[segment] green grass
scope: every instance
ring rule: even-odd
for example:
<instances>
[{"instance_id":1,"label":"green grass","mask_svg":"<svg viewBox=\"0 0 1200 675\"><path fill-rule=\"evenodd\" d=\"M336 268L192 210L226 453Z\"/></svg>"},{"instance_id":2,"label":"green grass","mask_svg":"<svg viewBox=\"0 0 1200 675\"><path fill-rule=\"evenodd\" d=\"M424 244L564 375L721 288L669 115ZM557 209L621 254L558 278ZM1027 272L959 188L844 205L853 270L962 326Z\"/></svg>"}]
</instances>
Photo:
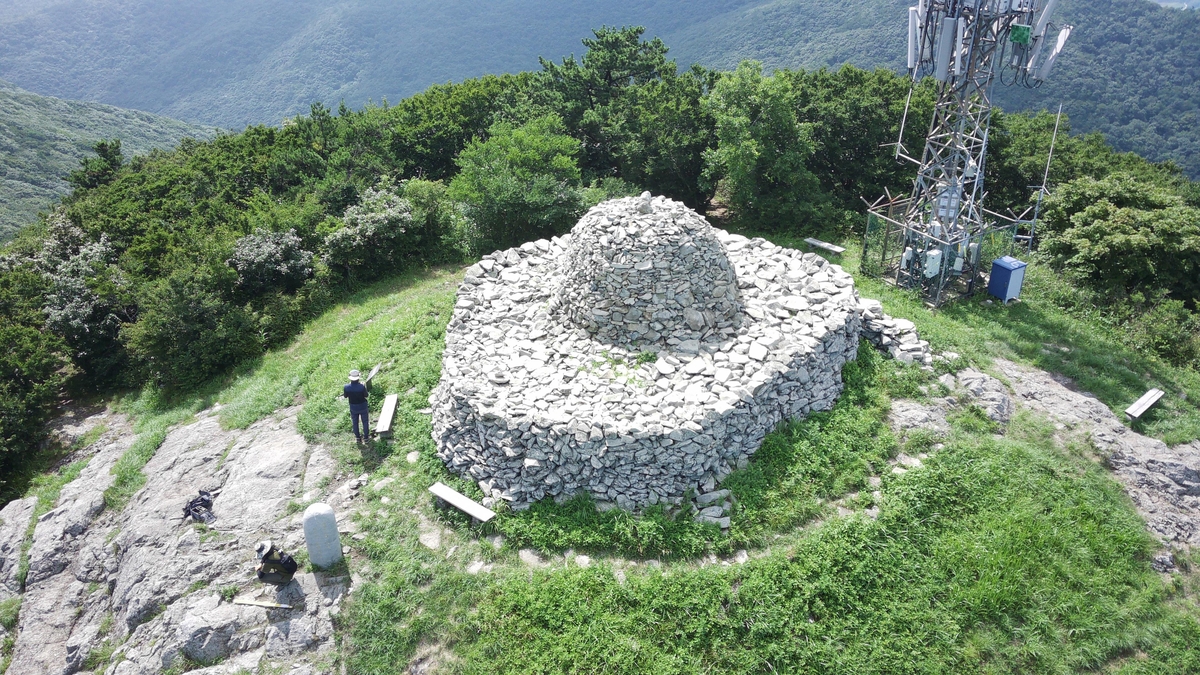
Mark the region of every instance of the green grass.
<instances>
[{"instance_id":1,"label":"green grass","mask_svg":"<svg viewBox=\"0 0 1200 675\"><path fill-rule=\"evenodd\" d=\"M413 507L435 514L465 548L477 533L451 515L434 512L421 492L437 462L423 462L414 472L391 460L377 472L409 477L390 491L394 506L364 516L362 548L373 572L348 609L352 671L385 674L409 659L420 645L447 645L460 659L465 673L922 672L1068 672L1109 666L1160 672L1195 662L1196 609L1171 604L1178 594L1148 567L1152 543L1120 487L1079 448L1058 449L1049 424L1022 413L1003 439L976 409L953 416L954 435L919 470L893 476L883 462L897 447L882 425L889 387L920 379L867 351L847 373L847 390L834 410L772 433L750 468L728 479L739 498L728 538L711 529L687 534L706 541L694 551L721 551L744 544L765 554L737 567L701 566L686 558L660 567L621 567L623 583L605 560L586 570L557 564L534 571L513 563L507 546L525 543L515 523L537 532L545 548L593 548L619 552L631 541L670 539L676 532L635 533L636 517L588 512L583 501L558 507L542 504L522 514L500 513L496 528L511 537L504 551L490 555L484 544L469 555L497 562L494 574L471 576L457 562L417 546ZM858 489L872 473L883 473L880 519L836 518L796 530L818 514L817 501Z\"/></svg>"},{"instance_id":2,"label":"green grass","mask_svg":"<svg viewBox=\"0 0 1200 675\"><path fill-rule=\"evenodd\" d=\"M348 470L398 478L381 492L368 488L358 524L366 538L354 543L364 580L338 626L350 638L344 657L350 670L366 674L396 672L425 644L448 650L463 673L550 672L1065 672L1094 669L1185 673L1195 662L1196 607L1187 592L1162 581L1148 566L1152 543L1120 487L1078 447L1058 448L1048 425L1023 413L999 439L994 425L972 408L951 416L954 435L917 470L893 476L886 462L900 447L883 423L891 396L924 396L933 376L883 360L869 349L846 371L847 391L834 409L775 431L749 466L727 479L736 499L728 535L661 510L637 517L615 510L600 514L585 499L501 514L487 527L471 527L459 513L437 510L424 488L437 479L475 496L476 485L449 475L433 453L428 418L418 412L438 378L444 326L452 305L455 274L437 270L374 286L315 321L291 347L267 355L216 392L225 425L246 426L286 404L300 403L299 424L310 441L328 443ZM994 352L1046 366L1020 350L1024 333L988 316L953 332L956 320L879 288L891 311L916 320L939 346L983 367ZM340 390L346 370L386 363L375 391L401 393L394 445L353 446ZM856 509L879 506L879 518L833 517L829 502L859 492L843 502ZM701 557L749 548L750 561L739 566L700 565ZM541 548L550 567L532 570L515 559L516 547ZM442 547L432 552L417 543L418 534L430 525L442 528ZM591 569L563 565L566 548L596 556ZM917 433L904 440L907 452L932 451L933 441ZM864 488L870 475L882 476L882 498L877 505ZM464 569L473 559L494 565L493 572L470 575ZM663 559L661 567L620 562L622 557ZM1103 336L1089 335L1069 344L1106 345ZM499 550L481 536L493 533L506 538ZM403 459L410 449L420 453L415 467ZM981 334L991 341L971 348Z\"/></svg>"},{"instance_id":3,"label":"green grass","mask_svg":"<svg viewBox=\"0 0 1200 675\"><path fill-rule=\"evenodd\" d=\"M7 631L11 632L16 629L23 597L16 596L2 601L0 601L0 625Z\"/></svg>"},{"instance_id":4,"label":"green grass","mask_svg":"<svg viewBox=\"0 0 1200 675\"><path fill-rule=\"evenodd\" d=\"M534 573L532 581L513 574L481 594L465 625L449 629L471 673L573 672L579 662L598 673L787 672L918 673L973 672L1061 672L1093 668L1154 640L1154 628L1163 625L1165 588L1147 564L1150 541L1119 488L1097 467L1047 449L1035 434L1000 440L961 431L922 470L886 479L880 519L858 517L832 520L792 547L735 568L710 568L630 575L623 586L607 568Z\"/></svg>"},{"instance_id":5,"label":"green grass","mask_svg":"<svg viewBox=\"0 0 1200 675\"><path fill-rule=\"evenodd\" d=\"M728 534L661 510L635 517L617 510L600 514L584 499L500 514L489 526L471 526L461 514L437 510L425 488L438 479L477 497L476 485L449 475L434 454L428 417L419 412L439 377L443 333L453 301L457 272L436 269L389 281L360 293L313 322L297 340L186 402L163 403L145 394L122 405L135 414L147 448L170 421L219 399L223 424L242 428L284 406L300 403L299 426L309 441L327 443L347 470L397 478L383 490L364 489L355 556L346 568L364 577L338 623L348 645L342 655L350 672L395 673L421 648L442 648L463 673L924 672L1054 673L1079 671L1186 672L1197 667L1196 572L1164 580L1148 566L1153 544L1121 488L1079 447L1059 445L1047 423L1022 412L999 438L996 427L974 408L951 415L952 434L937 451L932 438L913 433L904 440L906 452L931 452L925 467L896 476L886 462L901 448L884 423L891 396L923 396L933 376L894 364L866 348L845 372L846 390L833 410L775 430L750 465L727 478L735 500ZM385 362L375 392L400 394L393 444L353 445L340 391L346 371ZM916 320L941 345L984 367L993 350L1042 365L1004 343L1001 319L966 321L957 336L950 312L930 312L879 289L890 310ZM548 566L535 570L517 560L516 547L542 549ZM744 548L752 552L747 563L733 566L711 565L712 557ZM428 527L442 528L442 546L433 552L416 541ZM563 564L567 549L594 555L589 569ZM880 501L867 497L871 476L882 477ZM832 517L835 499L860 515ZM466 573L472 560L495 566L490 572ZM499 549L483 536L494 532L506 540ZM870 505L880 508L877 521L860 514ZM411 449L420 453L415 466L404 459Z\"/></svg>"},{"instance_id":6,"label":"green grass","mask_svg":"<svg viewBox=\"0 0 1200 675\"><path fill-rule=\"evenodd\" d=\"M112 663L115 652L122 645L122 641L111 639L106 639L101 642L99 646L92 649L85 658L82 667L85 670L101 672Z\"/></svg>"}]
</instances>

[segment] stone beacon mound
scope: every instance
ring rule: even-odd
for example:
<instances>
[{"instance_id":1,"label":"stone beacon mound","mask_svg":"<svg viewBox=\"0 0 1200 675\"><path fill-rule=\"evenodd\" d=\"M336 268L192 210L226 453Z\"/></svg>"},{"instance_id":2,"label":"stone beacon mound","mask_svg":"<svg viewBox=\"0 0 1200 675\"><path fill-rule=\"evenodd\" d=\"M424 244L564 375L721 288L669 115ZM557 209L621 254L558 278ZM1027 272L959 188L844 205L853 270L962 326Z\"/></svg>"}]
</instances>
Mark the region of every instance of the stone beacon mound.
<instances>
[{"instance_id":1,"label":"stone beacon mound","mask_svg":"<svg viewBox=\"0 0 1200 675\"><path fill-rule=\"evenodd\" d=\"M861 314L851 275L820 257L718 230L680 202L645 195L612 200L592 208L568 235L490 254L467 270L447 332L441 381L430 396L434 440L440 457L451 470L480 484L487 506L501 499L519 510L548 496L562 501L585 491L598 501L633 510L660 503L679 504L690 490L702 505L724 498L716 486L733 470L745 466L768 432L780 422L830 408L842 390L841 369L857 352ZM701 516L726 526L729 520L701 511Z\"/></svg>"}]
</instances>

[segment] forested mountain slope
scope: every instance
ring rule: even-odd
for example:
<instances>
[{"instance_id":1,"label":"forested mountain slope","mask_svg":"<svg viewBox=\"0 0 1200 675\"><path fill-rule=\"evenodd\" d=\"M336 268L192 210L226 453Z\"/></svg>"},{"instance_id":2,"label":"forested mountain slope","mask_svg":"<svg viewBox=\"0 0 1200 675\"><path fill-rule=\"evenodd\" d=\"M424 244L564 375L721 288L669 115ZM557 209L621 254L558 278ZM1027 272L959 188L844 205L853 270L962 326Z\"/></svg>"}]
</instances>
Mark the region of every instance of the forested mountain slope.
<instances>
[{"instance_id":1,"label":"forested mountain slope","mask_svg":"<svg viewBox=\"0 0 1200 675\"><path fill-rule=\"evenodd\" d=\"M126 155L143 154L155 148L169 149L185 136L204 138L212 136L215 130L148 113L95 103L72 101L37 95L0 81L0 242L6 241L20 227L32 222L38 211L45 209L54 199L68 192L67 174L79 167L80 160L91 153L93 145L101 139L120 139Z\"/></svg>"},{"instance_id":2,"label":"forested mountain slope","mask_svg":"<svg viewBox=\"0 0 1200 675\"><path fill-rule=\"evenodd\" d=\"M697 62L710 68L731 69L742 59L760 59L768 68L836 66L848 62L863 67L901 67L907 0L659 0L631 4L614 0L507 0L487 3L362 0L263 0L252 4L223 0L184 5L137 0L20 0L0 20L0 76L39 93L120 105L202 123L238 128L250 123L278 123L283 117L306 111L314 100L358 107L370 100L397 100L439 82L536 68L537 58L580 53L579 38L600 25L646 25L648 35L662 37L681 66ZM1104 131L1119 149L1136 151L1153 160L1175 159L1195 178L1200 172L1200 56L1200 13L1165 8L1145 0L1062 0L1059 17L1077 27L1051 83L1035 91L1005 90L996 99L1008 109L1054 107L1061 101L1078 131Z\"/></svg>"},{"instance_id":3,"label":"forested mountain slope","mask_svg":"<svg viewBox=\"0 0 1200 675\"><path fill-rule=\"evenodd\" d=\"M200 3L162 3L151 0L51 0L43 8L0 19L0 75L29 89L51 95L97 100L225 127L241 127L249 123L278 123L282 117L304 112L315 99L359 107L369 99L395 101L434 84L492 73L515 72L537 68L537 56L555 57L581 51L579 39L600 25L647 25L652 34L667 35L691 23L729 12L760 0L657 0L635 3L612 0L506 0L498 2L395 0L265 0L251 3L223 0Z\"/></svg>"},{"instance_id":4,"label":"forested mountain slope","mask_svg":"<svg viewBox=\"0 0 1200 675\"><path fill-rule=\"evenodd\" d=\"M1049 83L1035 90L1000 86L995 100L1006 109L1055 109L1061 101L1077 132L1102 131L1119 150L1134 151L1154 161L1174 159L1193 177L1200 175L1200 48L1200 12L1172 10L1143 0L1062 0L1056 16L1058 24L1072 23L1075 29ZM667 39L676 59L722 69L733 68L742 59L759 59L769 68L815 68L848 62L865 67L903 68L907 0L768 0L679 30Z\"/></svg>"}]
</instances>

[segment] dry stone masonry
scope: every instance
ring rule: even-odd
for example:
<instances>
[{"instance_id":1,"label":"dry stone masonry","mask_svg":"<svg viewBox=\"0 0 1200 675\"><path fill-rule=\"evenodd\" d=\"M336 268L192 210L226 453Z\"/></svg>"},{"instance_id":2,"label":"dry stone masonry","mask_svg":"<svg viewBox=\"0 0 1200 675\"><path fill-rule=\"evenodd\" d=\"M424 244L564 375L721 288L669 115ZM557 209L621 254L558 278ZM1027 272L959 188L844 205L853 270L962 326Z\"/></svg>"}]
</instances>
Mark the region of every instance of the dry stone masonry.
<instances>
[{"instance_id":1,"label":"dry stone masonry","mask_svg":"<svg viewBox=\"0 0 1200 675\"><path fill-rule=\"evenodd\" d=\"M884 313L882 305L878 300L862 298L859 307L862 317L862 336L879 349L888 353L892 358L905 363L913 363L927 367L932 366L934 359L928 342L920 338L913 323L907 319L891 317Z\"/></svg>"},{"instance_id":2,"label":"dry stone masonry","mask_svg":"<svg viewBox=\"0 0 1200 675\"><path fill-rule=\"evenodd\" d=\"M860 323L858 300L850 274L820 257L717 230L683 204L647 194L601 203L586 214L569 235L491 254L467 270L447 332L442 378L430 398L438 454L451 470L477 481L490 504L501 499L520 509L548 496L561 500L585 491L598 501L632 510L659 503L679 504L689 490L699 494L700 516L722 525L726 493L716 487L729 472L746 464L768 432L782 420L830 408L842 389L841 367L856 355Z\"/></svg>"}]
</instances>

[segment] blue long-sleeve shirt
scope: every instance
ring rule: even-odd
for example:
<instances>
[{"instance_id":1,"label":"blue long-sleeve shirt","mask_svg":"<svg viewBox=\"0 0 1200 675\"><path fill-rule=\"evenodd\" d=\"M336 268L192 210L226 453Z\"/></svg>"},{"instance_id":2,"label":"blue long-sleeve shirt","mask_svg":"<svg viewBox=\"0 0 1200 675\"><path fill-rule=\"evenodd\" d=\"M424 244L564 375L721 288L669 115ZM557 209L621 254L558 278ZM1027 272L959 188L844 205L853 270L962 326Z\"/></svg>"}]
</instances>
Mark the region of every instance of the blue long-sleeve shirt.
<instances>
[{"instance_id":1,"label":"blue long-sleeve shirt","mask_svg":"<svg viewBox=\"0 0 1200 675\"><path fill-rule=\"evenodd\" d=\"M343 394L349 401L350 407L352 412L365 412L368 408L368 398L369 394L366 386L360 382L351 382L344 386Z\"/></svg>"}]
</instances>

